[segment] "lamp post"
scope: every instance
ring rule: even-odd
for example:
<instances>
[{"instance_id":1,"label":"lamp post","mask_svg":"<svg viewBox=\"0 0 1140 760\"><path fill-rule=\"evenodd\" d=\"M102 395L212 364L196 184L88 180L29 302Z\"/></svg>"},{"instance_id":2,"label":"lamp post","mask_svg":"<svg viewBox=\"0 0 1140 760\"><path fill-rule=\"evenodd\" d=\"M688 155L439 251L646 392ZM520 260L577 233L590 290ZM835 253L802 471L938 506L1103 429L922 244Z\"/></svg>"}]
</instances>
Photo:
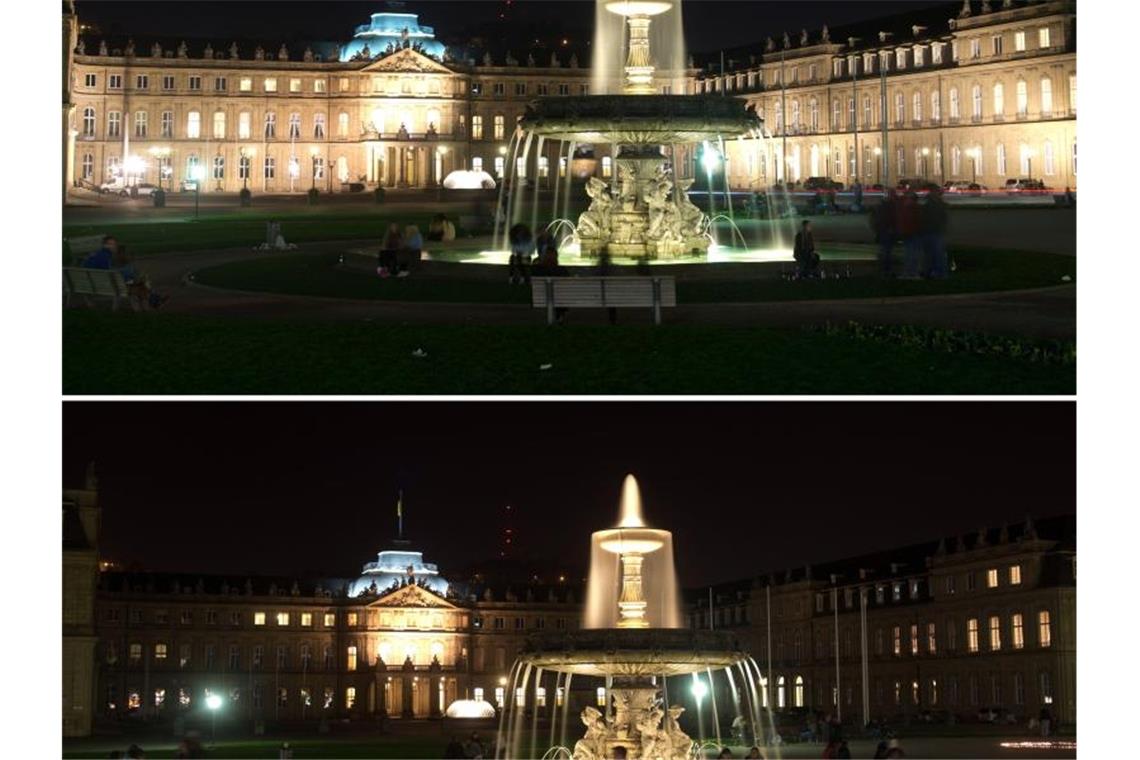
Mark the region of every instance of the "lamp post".
<instances>
[{"instance_id":1,"label":"lamp post","mask_svg":"<svg viewBox=\"0 0 1140 760\"><path fill-rule=\"evenodd\" d=\"M928 159L930 152L929 148L924 147L921 152L923 164L923 179L928 179Z\"/></svg>"},{"instance_id":2,"label":"lamp post","mask_svg":"<svg viewBox=\"0 0 1140 760\"><path fill-rule=\"evenodd\" d=\"M206 698L206 705L211 714L212 732L212 743L216 744L216 715L222 704L222 699L220 695L211 693Z\"/></svg>"},{"instance_id":3,"label":"lamp post","mask_svg":"<svg viewBox=\"0 0 1140 760\"><path fill-rule=\"evenodd\" d=\"M294 154L290 159L288 172L290 180L290 191L291 193L295 191L295 182L298 178L300 174L300 165L298 160Z\"/></svg>"},{"instance_id":4,"label":"lamp post","mask_svg":"<svg viewBox=\"0 0 1140 760\"><path fill-rule=\"evenodd\" d=\"M311 190L315 190L315 183L317 171L317 163L319 156L319 149L315 146L311 148L312 178Z\"/></svg>"},{"instance_id":5,"label":"lamp post","mask_svg":"<svg viewBox=\"0 0 1140 760\"><path fill-rule=\"evenodd\" d=\"M972 161L972 183L977 185L977 165L979 154L978 148L973 148L968 151Z\"/></svg>"},{"instance_id":6,"label":"lamp post","mask_svg":"<svg viewBox=\"0 0 1140 760\"><path fill-rule=\"evenodd\" d=\"M882 149L879 147L875 147L873 152L876 157L876 184L881 184L882 168Z\"/></svg>"}]
</instances>

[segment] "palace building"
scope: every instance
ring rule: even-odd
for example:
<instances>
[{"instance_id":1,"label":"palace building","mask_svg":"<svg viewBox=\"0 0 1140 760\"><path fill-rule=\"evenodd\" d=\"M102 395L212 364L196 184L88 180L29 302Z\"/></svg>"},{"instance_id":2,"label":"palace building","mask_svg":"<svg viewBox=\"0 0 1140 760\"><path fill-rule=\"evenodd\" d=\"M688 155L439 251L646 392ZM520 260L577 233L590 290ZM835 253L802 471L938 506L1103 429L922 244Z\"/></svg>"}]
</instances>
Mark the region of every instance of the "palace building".
<instances>
[{"instance_id":1,"label":"palace building","mask_svg":"<svg viewBox=\"0 0 1140 760\"><path fill-rule=\"evenodd\" d=\"M206 696L223 697L220 721L247 728L337 719L362 721L440 718L454 701L473 698L501 707L509 698L511 667L528 634L578 628L583 614L584 581L516 572L513 582L472 573L450 578L401 537L352 578L235 577L201 573L133 572L97 560L98 493L91 473L82 489L64 491L64 730L68 737L123 723L206 721ZM1021 524L811 567L781 571L687 593L687 625L731 630L756 661L765 686L763 700L779 714L839 710L847 720L870 719L970 719L989 709L1024 718L1047 706L1064 723L1076 717L1075 519L1071 516ZM555 708L605 703L605 689L583 677L566 689L549 684L516 695L548 720Z\"/></svg>"},{"instance_id":2,"label":"palace building","mask_svg":"<svg viewBox=\"0 0 1140 760\"><path fill-rule=\"evenodd\" d=\"M536 97L589 94L592 80L586 50L536 48L517 59L508 51L446 48L413 12L379 12L341 43L314 42L299 50L267 42L110 40L80 32L80 16L69 6L64 15L64 188L97 186L106 181L161 183L167 190L203 174L202 192L300 193L315 187L328 193L363 187L434 188L454 169L485 171L500 179L508 172L508 146L528 103ZM743 98L766 120L767 138L732 141L725 151L730 185L737 190L760 189L813 176L866 185L917 177L936 182L975 181L995 188L1014 178L1033 177L1057 187L1076 185L1076 17L1074 0L966 0L962 3L836 30L802 31L795 40L787 34L687 72L685 90ZM599 155L581 167L568 166L553 142L518 164L519 173L549 190L554 177L613 176L612 155ZM680 176L698 176L694 146L685 146L677 163ZM661 80L662 92L677 92L672 80ZM757 26L757 37L779 33Z\"/></svg>"}]
</instances>

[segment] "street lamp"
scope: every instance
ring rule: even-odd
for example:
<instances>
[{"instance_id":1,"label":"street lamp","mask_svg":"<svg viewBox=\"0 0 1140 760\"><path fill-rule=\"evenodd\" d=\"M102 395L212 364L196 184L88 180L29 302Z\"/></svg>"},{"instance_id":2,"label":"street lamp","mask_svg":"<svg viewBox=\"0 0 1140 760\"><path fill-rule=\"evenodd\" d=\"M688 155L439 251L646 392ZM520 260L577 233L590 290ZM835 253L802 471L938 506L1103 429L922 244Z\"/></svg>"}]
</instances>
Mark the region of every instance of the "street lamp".
<instances>
[{"instance_id":1,"label":"street lamp","mask_svg":"<svg viewBox=\"0 0 1140 760\"><path fill-rule=\"evenodd\" d=\"M124 162L124 175L125 185L130 185L133 177L134 186L137 187L139 175L144 171L146 166L145 162L140 156L134 155L128 155Z\"/></svg>"},{"instance_id":2,"label":"street lamp","mask_svg":"<svg viewBox=\"0 0 1140 760\"><path fill-rule=\"evenodd\" d=\"M218 711L222 705L222 696L211 693L206 696L205 703L211 714L212 732L212 742L216 744L216 716Z\"/></svg>"},{"instance_id":3,"label":"street lamp","mask_svg":"<svg viewBox=\"0 0 1140 760\"><path fill-rule=\"evenodd\" d=\"M708 689L704 681L698 675L694 673L691 689L696 704L699 728L699 735L703 738L703 717L701 714L701 705L703 698L707 695Z\"/></svg>"},{"instance_id":4,"label":"street lamp","mask_svg":"<svg viewBox=\"0 0 1140 760\"><path fill-rule=\"evenodd\" d=\"M242 173L243 183L243 190L248 190L248 180L252 170L253 160L257 153L256 148L251 148L241 147L239 152L244 164Z\"/></svg>"},{"instance_id":5,"label":"street lamp","mask_svg":"<svg viewBox=\"0 0 1140 760\"><path fill-rule=\"evenodd\" d=\"M1026 146L1023 150L1023 154L1026 160L1028 175L1026 179L1032 180L1032 159L1034 155L1034 151L1030 148Z\"/></svg>"},{"instance_id":6,"label":"street lamp","mask_svg":"<svg viewBox=\"0 0 1140 760\"><path fill-rule=\"evenodd\" d=\"M979 149L975 147L969 150L968 153L972 160L972 166L973 184L977 184L977 166L979 155Z\"/></svg>"},{"instance_id":7,"label":"street lamp","mask_svg":"<svg viewBox=\"0 0 1140 760\"><path fill-rule=\"evenodd\" d=\"M311 147L312 171L312 182L311 189L315 191L315 184L317 169L317 163L319 155L319 148L315 147Z\"/></svg>"},{"instance_id":8,"label":"street lamp","mask_svg":"<svg viewBox=\"0 0 1140 760\"><path fill-rule=\"evenodd\" d=\"M875 147L873 152L877 159L876 164L876 184L881 184L882 164L882 149L879 147Z\"/></svg>"},{"instance_id":9,"label":"street lamp","mask_svg":"<svg viewBox=\"0 0 1140 760\"><path fill-rule=\"evenodd\" d=\"M295 155L290 158L288 171L290 179L290 192L294 192L295 188L294 184L296 179L299 178L300 172L300 165L298 160Z\"/></svg>"},{"instance_id":10,"label":"street lamp","mask_svg":"<svg viewBox=\"0 0 1140 760\"><path fill-rule=\"evenodd\" d=\"M923 179L928 179L928 163L927 163L930 152L929 148L924 147L921 152L923 160Z\"/></svg>"}]
</instances>

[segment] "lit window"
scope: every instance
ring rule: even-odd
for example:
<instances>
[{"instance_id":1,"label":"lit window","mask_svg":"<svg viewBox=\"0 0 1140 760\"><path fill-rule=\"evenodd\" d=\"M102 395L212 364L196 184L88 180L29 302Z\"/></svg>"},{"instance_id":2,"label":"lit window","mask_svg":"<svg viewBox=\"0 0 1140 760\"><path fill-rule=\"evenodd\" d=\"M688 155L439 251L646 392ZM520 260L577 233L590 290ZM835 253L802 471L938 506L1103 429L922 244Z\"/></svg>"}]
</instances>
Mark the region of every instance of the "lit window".
<instances>
[{"instance_id":1,"label":"lit window","mask_svg":"<svg viewBox=\"0 0 1140 760\"><path fill-rule=\"evenodd\" d=\"M1039 29L1039 47L1043 48L1047 48L1051 46L1051 36L1049 27L1043 27Z\"/></svg>"},{"instance_id":2,"label":"lit window","mask_svg":"<svg viewBox=\"0 0 1140 760\"><path fill-rule=\"evenodd\" d=\"M971 92L972 96L972 116L975 121L980 120L983 114L983 100L982 91L980 85L974 85Z\"/></svg>"},{"instance_id":3,"label":"lit window","mask_svg":"<svg viewBox=\"0 0 1140 760\"><path fill-rule=\"evenodd\" d=\"M1047 609L1038 612L1038 635L1040 647L1047 648L1051 646L1051 630L1050 613Z\"/></svg>"},{"instance_id":4,"label":"lit window","mask_svg":"<svg viewBox=\"0 0 1140 760\"><path fill-rule=\"evenodd\" d=\"M995 117L1001 117L1004 113L1004 88L1003 84L999 82L993 86L993 109Z\"/></svg>"},{"instance_id":5,"label":"lit window","mask_svg":"<svg viewBox=\"0 0 1140 760\"><path fill-rule=\"evenodd\" d=\"M325 613L323 619L323 623L324 627L330 628L335 626L335 613Z\"/></svg>"},{"instance_id":6,"label":"lit window","mask_svg":"<svg viewBox=\"0 0 1140 760\"><path fill-rule=\"evenodd\" d=\"M348 92L350 88L350 82L349 78L345 77L340 77L338 81L339 92Z\"/></svg>"},{"instance_id":7,"label":"lit window","mask_svg":"<svg viewBox=\"0 0 1140 760\"><path fill-rule=\"evenodd\" d=\"M1026 36L1024 31L1019 31L1015 33L1015 52L1022 52L1026 50Z\"/></svg>"},{"instance_id":8,"label":"lit window","mask_svg":"<svg viewBox=\"0 0 1140 760\"><path fill-rule=\"evenodd\" d=\"M264 79L264 92L277 92L277 79L273 77Z\"/></svg>"},{"instance_id":9,"label":"lit window","mask_svg":"<svg viewBox=\"0 0 1140 760\"><path fill-rule=\"evenodd\" d=\"M1014 649L1022 649L1024 645L1023 617L1020 613L1016 613L1011 616L1011 623L1012 645Z\"/></svg>"},{"instance_id":10,"label":"lit window","mask_svg":"<svg viewBox=\"0 0 1140 760\"><path fill-rule=\"evenodd\" d=\"M602 178L611 178L613 174L612 156L604 156L602 159Z\"/></svg>"},{"instance_id":11,"label":"lit window","mask_svg":"<svg viewBox=\"0 0 1140 760\"><path fill-rule=\"evenodd\" d=\"M337 137L344 138L348 136L349 126L349 117L348 113L342 112L338 115L338 126Z\"/></svg>"},{"instance_id":12,"label":"lit window","mask_svg":"<svg viewBox=\"0 0 1140 760\"><path fill-rule=\"evenodd\" d=\"M997 568L992 568L987 570L986 575L986 582L987 588L996 588L999 582L998 577L998 572Z\"/></svg>"},{"instance_id":13,"label":"lit window","mask_svg":"<svg viewBox=\"0 0 1140 760\"><path fill-rule=\"evenodd\" d=\"M165 700L165 689L159 688L154 690L154 705L156 709L160 709L164 706Z\"/></svg>"},{"instance_id":14,"label":"lit window","mask_svg":"<svg viewBox=\"0 0 1140 760\"><path fill-rule=\"evenodd\" d=\"M313 83L313 88L315 93L325 93L327 90L327 84L326 80L322 79L316 79Z\"/></svg>"},{"instance_id":15,"label":"lit window","mask_svg":"<svg viewBox=\"0 0 1140 760\"><path fill-rule=\"evenodd\" d=\"M354 707L356 699L356 691L355 687L347 687L345 694L345 708L350 710Z\"/></svg>"},{"instance_id":16,"label":"lit window","mask_svg":"<svg viewBox=\"0 0 1140 760\"><path fill-rule=\"evenodd\" d=\"M898 656L901 655L901 626L893 626L893 645L892 650L894 655Z\"/></svg>"},{"instance_id":17,"label":"lit window","mask_svg":"<svg viewBox=\"0 0 1140 760\"><path fill-rule=\"evenodd\" d=\"M313 618L312 613L301 613L300 618L300 625L303 627L312 627Z\"/></svg>"},{"instance_id":18,"label":"lit window","mask_svg":"<svg viewBox=\"0 0 1140 760\"><path fill-rule=\"evenodd\" d=\"M998 144L996 149L997 161L997 172L999 176L1006 176L1007 169L1005 144Z\"/></svg>"},{"instance_id":19,"label":"lit window","mask_svg":"<svg viewBox=\"0 0 1140 760\"><path fill-rule=\"evenodd\" d=\"M502 115L495 115L493 119L493 140L503 140L505 133L505 117Z\"/></svg>"},{"instance_id":20,"label":"lit window","mask_svg":"<svg viewBox=\"0 0 1140 760\"><path fill-rule=\"evenodd\" d=\"M483 172L483 159L480 157L473 157L471 161L472 170L476 172ZM482 618L477 616L475 627L480 629L482 626Z\"/></svg>"},{"instance_id":21,"label":"lit window","mask_svg":"<svg viewBox=\"0 0 1140 760\"><path fill-rule=\"evenodd\" d=\"M287 626L289 623L289 612L278 612L276 615L276 624L279 626Z\"/></svg>"},{"instance_id":22,"label":"lit window","mask_svg":"<svg viewBox=\"0 0 1140 760\"><path fill-rule=\"evenodd\" d=\"M991 616L989 619L989 642L991 651L1000 651L1002 646L1001 639L1001 620L999 616Z\"/></svg>"},{"instance_id":23,"label":"lit window","mask_svg":"<svg viewBox=\"0 0 1140 760\"><path fill-rule=\"evenodd\" d=\"M201 124L200 113L196 111L191 111L188 113L187 128L187 138L192 139L196 139L200 137L200 128Z\"/></svg>"},{"instance_id":24,"label":"lit window","mask_svg":"<svg viewBox=\"0 0 1140 760\"><path fill-rule=\"evenodd\" d=\"M161 120L160 124L161 134L163 138L173 138L174 120L174 115L172 111L163 111L161 115Z\"/></svg>"},{"instance_id":25,"label":"lit window","mask_svg":"<svg viewBox=\"0 0 1140 760\"><path fill-rule=\"evenodd\" d=\"M266 612L254 612L254 626L261 626L265 625L266 619Z\"/></svg>"},{"instance_id":26,"label":"lit window","mask_svg":"<svg viewBox=\"0 0 1140 760\"><path fill-rule=\"evenodd\" d=\"M156 643L154 649L154 658L157 660L164 660L167 658L168 650L167 644L163 643Z\"/></svg>"},{"instance_id":27,"label":"lit window","mask_svg":"<svg viewBox=\"0 0 1140 760\"><path fill-rule=\"evenodd\" d=\"M355 671L357 664L357 646L347 646L347 664L346 669L349 671Z\"/></svg>"},{"instance_id":28,"label":"lit window","mask_svg":"<svg viewBox=\"0 0 1140 760\"><path fill-rule=\"evenodd\" d=\"M131 643L129 646L129 657L130 661L136 663L140 661L142 657L142 647L141 643Z\"/></svg>"},{"instance_id":29,"label":"lit window","mask_svg":"<svg viewBox=\"0 0 1140 760\"><path fill-rule=\"evenodd\" d=\"M1016 564L1009 567L1009 585L1021 585L1021 565Z\"/></svg>"},{"instance_id":30,"label":"lit window","mask_svg":"<svg viewBox=\"0 0 1140 760\"><path fill-rule=\"evenodd\" d=\"M239 81L239 92L252 92L253 86L251 77L242 77Z\"/></svg>"},{"instance_id":31,"label":"lit window","mask_svg":"<svg viewBox=\"0 0 1140 760\"><path fill-rule=\"evenodd\" d=\"M495 698L496 704L499 708L503 708L504 706L505 691L503 687L495 687Z\"/></svg>"},{"instance_id":32,"label":"lit window","mask_svg":"<svg viewBox=\"0 0 1140 760\"><path fill-rule=\"evenodd\" d=\"M222 111L216 111L213 117L213 139L224 139L226 130L226 114Z\"/></svg>"},{"instance_id":33,"label":"lit window","mask_svg":"<svg viewBox=\"0 0 1140 760\"><path fill-rule=\"evenodd\" d=\"M979 651L979 621L975 617L967 620L967 648L970 653L975 653Z\"/></svg>"},{"instance_id":34,"label":"lit window","mask_svg":"<svg viewBox=\"0 0 1140 760\"><path fill-rule=\"evenodd\" d=\"M1055 174L1055 159L1053 146L1052 142L1047 140L1043 146L1044 170L1044 174L1047 176L1051 176Z\"/></svg>"},{"instance_id":35,"label":"lit window","mask_svg":"<svg viewBox=\"0 0 1140 760\"><path fill-rule=\"evenodd\" d=\"M297 78L291 78L289 82L289 93L300 93L302 90L302 84L301 79Z\"/></svg>"},{"instance_id":36,"label":"lit window","mask_svg":"<svg viewBox=\"0 0 1140 760\"><path fill-rule=\"evenodd\" d=\"M793 703L795 707L799 708L804 706L805 695L804 692L804 680L802 676L797 675L794 680L793 697Z\"/></svg>"},{"instance_id":37,"label":"lit window","mask_svg":"<svg viewBox=\"0 0 1140 760\"><path fill-rule=\"evenodd\" d=\"M347 618L346 622L349 627L353 627L358 625L358 613L354 612L347 613Z\"/></svg>"},{"instance_id":38,"label":"lit window","mask_svg":"<svg viewBox=\"0 0 1140 760\"><path fill-rule=\"evenodd\" d=\"M471 118L471 138L474 140L483 140L483 117L480 115L473 115Z\"/></svg>"},{"instance_id":39,"label":"lit window","mask_svg":"<svg viewBox=\"0 0 1140 760\"><path fill-rule=\"evenodd\" d=\"M1048 77L1043 77L1040 83L1041 105L1040 109L1043 116L1048 116L1052 114L1053 107L1052 88L1052 80Z\"/></svg>"},{"instance_id":40,"label":"lit window","mask_svg":"<svg viewBox=\"0 0 1140 760\"><path fill-rule=\"evenodd\" d=\"M927 649L930 654L935 654L937 650L936 639L936 624L930 621L927 625Z\"/></svg>"},{"instance_id":41,"label":"lit window","mask_svg":"<svg viewBox=\"0 0 1140 760\"><path fill-rule=\"evenodd\" d=\"M919 652L919 630L917 624L912 624L910 628L910 639L912 656L917 656Z\"/></svg>"},{"instance_id":42,"label":"lit window","mask_svg":"<svg viewBox=\"0 0 1140 760\"><path fill-rule=\"evenodd\" d=\"M981 40L977 38L970 40L971 58L979 58L981 55Z\"/></svg>"},{"instance_id":43,"label":"lit window","mask_svg":"<svg viewBox=\"0 0 1140 760\"><path fill-rule=\"evenodd\" d=\"M251 113L242 111L244 112L239 113L239 125L238 132L239 139L245 140L250 138L251 134Z\"/></svg>"}]
</instances>

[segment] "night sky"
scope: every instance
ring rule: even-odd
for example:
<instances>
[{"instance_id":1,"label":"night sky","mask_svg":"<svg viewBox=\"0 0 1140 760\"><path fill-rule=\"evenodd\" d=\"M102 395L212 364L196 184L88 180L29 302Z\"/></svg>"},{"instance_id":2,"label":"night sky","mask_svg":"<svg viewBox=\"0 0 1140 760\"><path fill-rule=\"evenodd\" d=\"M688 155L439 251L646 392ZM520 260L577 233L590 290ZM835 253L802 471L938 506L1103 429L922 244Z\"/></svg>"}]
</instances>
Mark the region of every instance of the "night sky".
<instances>
[{"instance_id":1,"label":"night sky","mask_svg":"<svg viewBox=\"0 0 1140 760\"><path fill-rule=\"evenodd\" d=\"M76 0L81 20L99 25L105 34L122 34L216 38L347 40L356 25L366 23L370 14L387 8L385 0L114 0ZM685 30L690 51L709 52L762 41L768 34L777 37L786 30L796 39L801 28L818 29L824 24L834 26L947 4L942 0L684 0ZM437 35L446 42L459 41L482 35L510 38L525 36L592 37L595 3L591 0L515 0L508 5L502 0L408 0L406 12L421 13L421 22L435 27Z\"/></svg>"},{"instance_id":2,"label":"night sky","mask_svg":"<svg viewBox=\"0 0 1140 760\"><path fill-rule=\"evenodd\" d=\"M407 534L444 573L496 557L506 504L513 506L518 559L554 560L568 570L586 569L590 531L615 525L622 477L630 471L640 479L647 523L673 531L681 582L692 587L975 531L981 526L1075 512L1075 405L1067 403L347 403L64 403L64 485L80 485L87 461L97 460L103 509L103 555L133 567L171 571L325 577L351 577L395 536L396 490L404 489Z\"/></svg>"}]
</instances>

